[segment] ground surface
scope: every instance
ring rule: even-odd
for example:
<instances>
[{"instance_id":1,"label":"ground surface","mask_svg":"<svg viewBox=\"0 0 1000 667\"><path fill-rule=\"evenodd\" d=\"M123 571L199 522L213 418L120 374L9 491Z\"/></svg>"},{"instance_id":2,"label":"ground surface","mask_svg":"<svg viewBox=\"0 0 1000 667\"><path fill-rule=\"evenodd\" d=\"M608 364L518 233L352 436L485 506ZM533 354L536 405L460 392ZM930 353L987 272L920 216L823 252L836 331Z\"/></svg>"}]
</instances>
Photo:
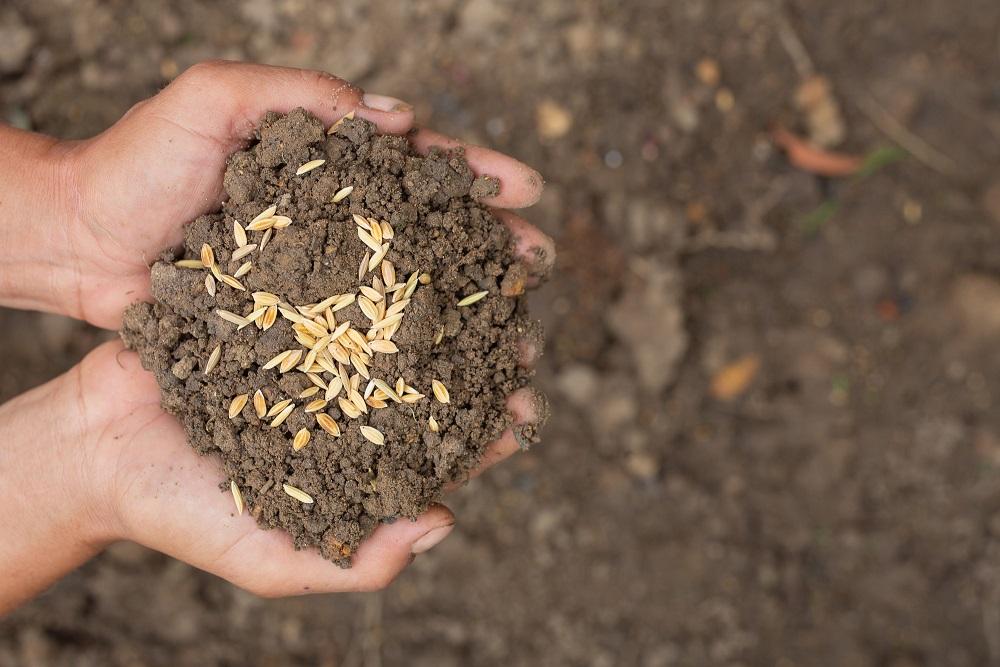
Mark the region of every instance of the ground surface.
<instances>
[{"instance_id":1,"label":"ground surface","mask_svg":"<svg viewBox=\"0 0 1000 667\"><path fill-rule=\"evenodd\" d=\"M68 137L92 135L196 59L219 56L323 68L417 103L420 117L445 131L499 147L537 166L549 178L548 192L529 217L559 240L561 273L534 299L551 341L538 377L555 413L542 445L470 485L452 500L460 527L383 594L262 601L154 553L121 544L0 624L0 665L318 664L323 665L858 665L878 667L1000 664L1000 357L995 341L1000 326L1000 90L996 82L1000 6L991 0L846 2L515 2L504 8L487 0L404 3L15 1L0 10L0 110L8 121ZM805 128L794 93L811 69L829 78L847 130L838 148L861 155L900 140L915 154L866 178L828 183L790 165L767 141L773 122ZM98 334L54 318L2 313L4 398L68 368Z\"/></svg>"}]
</instances>

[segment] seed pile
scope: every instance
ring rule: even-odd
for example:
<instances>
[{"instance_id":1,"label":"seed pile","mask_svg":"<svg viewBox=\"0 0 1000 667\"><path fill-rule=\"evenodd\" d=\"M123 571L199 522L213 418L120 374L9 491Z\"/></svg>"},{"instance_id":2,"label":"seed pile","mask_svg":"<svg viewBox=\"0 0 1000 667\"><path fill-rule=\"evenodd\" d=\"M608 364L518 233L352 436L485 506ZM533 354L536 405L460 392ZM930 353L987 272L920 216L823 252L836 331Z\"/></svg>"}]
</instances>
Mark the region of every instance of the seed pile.
<instances>
[{"instance_id":1,"label":"seed pile","mask_svg":"<svg viewBox=\"0 0 1000 667\"><path fill-rule=\"evenodd\" d=\"M485 446L511 424L503 402L507 394L527 383L528 373L518 363L519 340L538 336L523 312L524 267L513 258L508 231L469 194L486 190L492 179L475 178L459 152L432 151L427 157L415 155L404 138L374 135L372 124L348 116L327 130L311 115L299 109L287 115L267 114L252 146L231 156L224 181L229 198L220 213L202 216L187 226L183 256L166 255L151 268L155 304L136 304L127 311L121 335L159 379L165 409L180 418L196 451L221 455L237 512L250 511L263 526L286 528L298 547L317 546L324 556L346 566L361 540L383 521L416 516L440 495L445 484L462 478L477 464ZM518 433L527 443L533 433Z\"/></svg>"}]
</instances>

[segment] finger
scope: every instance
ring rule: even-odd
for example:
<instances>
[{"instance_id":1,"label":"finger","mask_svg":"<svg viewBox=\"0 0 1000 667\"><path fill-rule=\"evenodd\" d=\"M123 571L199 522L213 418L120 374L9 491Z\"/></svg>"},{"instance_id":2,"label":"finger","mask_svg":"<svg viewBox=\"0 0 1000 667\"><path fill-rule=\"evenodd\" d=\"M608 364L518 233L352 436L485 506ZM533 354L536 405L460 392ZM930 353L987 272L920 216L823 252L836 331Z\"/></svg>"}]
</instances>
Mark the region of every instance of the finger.
<instances>
[{"instance_id":1,"label":"finger","mask_svg":"<svg viewBox=\"0 0 1000 667\"><path fill-rule=\"evenodd\" d=\"M521 208L530 206L537 202L541 195L544 184L542 176L534 169L512 158L493 150L461 142L424 128L421 128L409 135L411 143L419 152L426 153L434 146L445 148L463 147L468 164L477 175L486 175L496 177L500 182L500 191L496 196L482 199L483 204L503 208Z\"/></svg>"},{"instance_id":2,"label":"finger","mask_svg":"<svg viewBox=\"0 0 1000 667\"><path fill-rule=\"evenodd\" d=\"M324 72L236 62L214 61L195 65L187 70L150 102L157 112L165 113L174 122L197 135L209 137L224 144L228 150L250 137L267 110L285 113L302 106L329 125L351 112L374 123L381 132L399 134L409 130L413 121L413 108L399 100L381 95L365 95L361 89L344 80Z\"/></svg>"},{"instance_id":3,"label":"finger","mask_svg":"<svg viewBox=\"0 0 1000 667\"><path fill-rule=\"evenodd\" d=\"M556 248L554 240L530 223L514 213L503 209L494 209L493 213L508 227L513 238L515 253L528 270L528 287L536 286L549 275L554 265L556 257Z\"/></svg>"},{"instance_id":4,"label":"finger","mask_svg":"<svg viewBox=\"0 0 1000 667\"><path fill-rule=\"evenodd\" d=\"M513 417L513 426L504 431L500 438L488 445L478 465L469 473L469 479L477 477L493 466L503 461L519 451L527 447L527 443L522 444L523 440L515 433L527 426L538 424L545 417L542 400L537 392L530 388L523 388L512 393L507 400L507 406ZM446 491L453 491L465 481L452 483L446 487Z\"/></svg>"}]
</instances>

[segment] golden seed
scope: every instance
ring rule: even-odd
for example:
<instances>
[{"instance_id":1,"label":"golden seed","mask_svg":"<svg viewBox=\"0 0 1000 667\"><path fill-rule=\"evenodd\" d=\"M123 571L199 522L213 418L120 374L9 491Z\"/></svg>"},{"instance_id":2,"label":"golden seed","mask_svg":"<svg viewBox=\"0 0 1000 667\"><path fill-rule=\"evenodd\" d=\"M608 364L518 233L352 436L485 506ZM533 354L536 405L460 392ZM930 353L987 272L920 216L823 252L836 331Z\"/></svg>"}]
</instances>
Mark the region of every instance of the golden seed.
<instances>
[{"instance_id":1,"label":"golden seed","mask_svg":"<svg viewBox=\"0 0 1000 667\"><path fill-rule=\"evenodd\" d=\"M355 117L355 113L353 110L347 114L333 123L327 131L326 134L330 135L334 133L337 127L341 125L345 120L351 120Z\"/></svg>"},{"instance_id":2,"label":"golden seed","mask_svg":"<svg viewBox=\"0 0 1000 667\"><path fill-rule=\"evenodd\" d=\"M261 322L263 330L268 330L275 323L277 316L277 307L273 305L267 307L267 310L264 315Z\"/></svg>"},{"instance_id":3,"label":"golden seed","mask_svg":"<svg viewBox=\"0 0 1000 667\"><path fill-rule=\"evenodd\" d=\"M380 224L375 220L369 220L369 228L371 237L378 243L381 244L383 241L382 230Z\"/></svg>"},{"instance_id":4,"label":"golden seed","mask_svg":"<svg viewBox=\"0 0 1000 667\"><path fill-rule=\"evenodd\" d=\"M315 395L320 391L320 387L316 386L311 386L299 393L298 397L303 399L308 398ZM309 406L306 406L306 411L309 412Z\"/></svg>"},{"instance_id":5,"label":"golden seed","mask_svg":"<svg viewBox=\"0 0 1000 667\"><path fill-rule=\"evenodd\" d=\"M366 399L367 404L371 407L375 409L383 409L387 407L387 403L383 399L372 396Z\"/></svg>"},{"instance_id":6,"label":"golden seed","mask_svg":"<svg viewBox=\"0 0 1000 667\"><path fill-rule=\"evenodd\" d=\"M460 300L457 304L458 307L464 307L469 306L481 300L488 295L489 291L480 291L466 297Z\"/></svg>"},{"instance_id":7,"label":"golden seed","mask_svg":"<svg viewBox=\"0 0 1000 667\"><path fill-rule=\"evenodd\" d=\"M353 191L354 187L352 186L348 186L341 189L336 192L332 199L333 203L338 203L350 195Z\"/></svg>"},{"instance_id":8,"label":"golden seed","mask_svg":"<svg viewBox=\"0 0 1000 667\"><path fill-rule=\"evenodd\" d=\"M428 420L428 426L431 431L436 433L439 431L439 427L438 423L432 415Z\"/></svg>"},{"instance_id":9,"label":"golden seed","mask_svg":"<svg viewBox=\"0 0 1000 667\"><path fill-rule=\"evenodd\" d=\"M326 401L330 401L337 397L338 394L342 391L343 385L343 381L338 377L331 380L327 388L324 396Z\"/></svg>"},{"instance_id":10,"label":"golden seed","mask_svg":"<svg viewBox=\"0 0 1000 667\"><path fill-rule=\"evenodd\" d=\"M367 221L364 217L357 214L352 214L353 219L356 224L362 228L367 231L371 231L371 227Z\"/></svg>"},{"instance_id":11,"label":"golden seed","mask_svg":"<svg viewBox=\"0 0 1000 667\"><path fill-rule=\"evenodd\" d=\"M259 221L263 219L270 218L275 214L276 210L276 205L272 205L257 215L251 222L251 223Z\"/></svg>"},{"instance_id":12,"label":"golden seed","mask_svg":"<svg viewBox=\"0 0 1000 667\"><path fill-rule=\"evenodd\" d=\"M220 269L217 264L213 264L208 267L216 280L221 280L222 274Z\"/></svg>"},{"instance_id":13,"label":"golden seed","mask_svg":"<svg viewBox=\"0 0 1000 667\"><path fill-rule=\"evenodd\" d=\"M307 445L311 438L311 434L309 430L305 428L303 428L298 431L294 437L292 445L294 451L299 451Z\"/></svg>"},{"instance_id":14,"label":"golden seed","mask_svg":"<svg viewBox=\"0 0 1000 667\"><path fill-rule=\"evenodd\" d=\"M436 345L440 344L443 338L444 332L444 326L442 325L439 329L434 341L434 345Z\"/></svg>"},{"instance_id":15,"label":"golden seed","mask_svg":"<svg viewBox=\"0 0 1000 667\"><path fill-rule=\"evenodd\" d=\"M212 266L215 262L215 256L212 248L208 243L203 243L200 253L202 264L205 266Z\"/></svg>"},{"instance_id":16,"label":"golden seed","mask_svg":"<svg viewBox=\"0 0 1000 667\"><path fill-rule=\"evenodd\" d=\"M382 275L382 279L385 285L394 285L396 276L395 268L392 262L385 260L381 262L380 269Z\"/></svg>"},{"instance_id":17,"label":"golden seed","mask_svg":"<svg viewBox=\"0 0 1000 667\"><path fill-rule=\"evenodd\" d=\"M242 515L244 508L244 500L242 494L235 481L231 480L230 488L238 514Z\"/></svg>"},{"instance_id":18,"label":"golden seed","mask_svg":"<svg viewBox=\"0 0 1000 667\"><path fill-rule=\"evenodd\" d=\"M440 403L446 404L450 402L449 392L443 383L436 379L432 380L432 389L435 397Z\"/></svg>"},{"instance_id":19,"label":"golden seed","mask_svg":"<svg viewBox=\"0 0 1000 667\"><path fill-rule=\"evenodd\" d=\"M425 273L420 274L418 278L420 284L425 285L430 284L432 278L429 273L423 272Z\"/></svg>"},{"instance_id":20,"label":"golden seed","mask_svg":"<svg viewBox=\"0 0 1000 667\"><path fill-rule=\"evenodd\" d=\"M401 398L397 392L383 380L379 379L374 379L373 382L375 386L385 394L385 396L396 402L401 402Z\"/></svg>"},{"instance_id":21,"label":"golden seed","mask_svg":"<svg viewBox=\"0 0 1000 667\"><path fill-rule=\"evenodd\" d=\"M361 376L362 375L365 379L370 379L370 374L368 369L366 365L359 356L358 354L351 354L350 359L351 363Z\"/></svg>"},{"instance_id":22,"label":"golden seed","mask_svg":"<svg viewBox=\"0 0 1000 667\"><path fill-rule=\"evenodd\" d=\"M261 390L258 389L253 396L253 404L255 412L258 418L263 418L266 414L267 411L266 400Z\"/></svg>"},{"instance_id":23,"label":"golden seed","mask_svg":"<svg viewBox=\"0 0 1000 667\"><path fill-rule=\"evenodd\" d=\"M384 435L378 430L372 427L366 425L360 427L360 432L366 439L375 444L380 445L385 445L385 440Z\"/></svg>"},{"instance_id":24,"label":"golden seed","mask_svg":"<svg viewBox=\"0 0 1000 667\"><path fill-rule=\"evenodd\" d=\"M216 367L221 357L221 345L217 345L210 354L204 369L204 374L207 375Z\"/></svg>"},{"instance_id":25,"label":"golden seed","mask_svg":"<svg viewBox=\"0 0 1000 667\"><path fill-rule=\"evenodd\" d=\"M292 218L285 216L276 216L272 219L274 220L273 229L282 229L286 228L292 224Z\"/></svg>"},{"instance_id":26,"label":"golden seed","mask_svg":"<svg viewBox=\"0 0 1000 667\"><path fill-rule=\"evenodd\" d=\"M366 252L359 266L358 274L358 278L359 282L363 280L368 271L368 264L370 257L370 252Z\"/></svg>"},{"instance_id":27,"label":"golden seed","mask_svg":"<svg viewBox=\"0 0 1000 667\"><path fill-rule=\"evenodd\" d=\"M325 160L321 159L317 159L308 162L300 166L296 171L296 176L299 176L309 172L325 164Z\"/></svg>"},{"instance_id":28,"label":"golden seed","mask_svg":"<svg viewBox=\"0 0 1000 667\"><path fill-rule=\"evenodd\" d=\"M381 224L383 239L390 240L394 238L394 231L390 224L386 221L382 221Z\"/></svg>"},{"instance_id":29,"label":"golden seed","mask_svg":"<svg viewBox=\"0 0 1000 667\"><path fill-rule=\"evenodd\" d=\"M358 305L365 316L367 316L370 320L374 322L380 319L378 311L373 302L367 296L362 296L358 298Z\"/></svg>"},{"instance_id":30,"label":"golden seed","mask_svg":"<svg viewBox=\"0 0 1000 667\"><path fill-rule=\"evenodd\" d=\"M291 352L291 350L286 350L274 356L274 357L264 364L262 368L266 370L273 368L281 364L288 356Z\"/></svg>"},{"instance_id":31,"label":"golden seed","mask_svg":"<svg viewBox=\"0 0 1000 667\"><path fill-rule=\"evenodd\" d=\"M399 352L397 345L391 341L383 340L375 340L370 343L370 346L373 351L385 354L395 354Z\"/></svg>"},{"instance_id":32,"label":"golden seed","mask_svg":"<svg viewBox=\"0 0 1000 667\"><path fill-rule=\"evenodd\" d=\"M413 394L406 394L402 396L402 401L405 403L415 403L425 398L425 395L420 393L415 393Z\"/></svg>"},{"instance_id":33,"label":"golden seed","mask_svg":"<svg viewBox=\"0 0 1000 667\"><path fill-rule=\"evenodd\" d=\"M403 311L409 303L410 303L411 299L404 299L394 303L387 310L385 314L386 317L394 315Z\"/></svg>"},{"instance_id":34,"label":"golden seed","mask_svg":"<svg viewBox=\"0 0 1000 667\"><path fill-rule=\"evenodd\" d=\"M282 484L285 493L296 500L306 504L313 504L314 500L310 495L295 487L287 484Z\"/></svg>"},{"instance_id":35,"label":"golden seed","mask_svg":"<svg viewBox=\"0 0 1000 667\"><path fill-rule=\"evenodd\" d=\"M375 329L386 328L402 320L404 313L397 313L387 317L372 324L372 328Z\"/></svg>"},{"instance_id":36,"label":"golden seed","mask_svg":"<svg viewBox=\"0 0 1000 667\"><path fill-rule=\"evenodd\" d=\"M228 409L228 415L230 419L232 419L239 415L248 402L249 395L245 393L239 395L232 399Z\"/></svg>"},{"instance_id":37,"label":"golden seed","mask_svg":"<svg viewBox=\"0 0 1000 667\"><path fill-rule=\"evenodd\" d=\"M247 261L238 268L233 274L233 278L240 278L249 273L252 267L252 263L249 261Z\"/></svg>"},{"instance_id":38,"label":"golden seed","mask_svg":"<svg viewBox=\"0 0 1000 667\"><path fill-rule=\"evenodd\" d=\"M220 309L217 309L216 312L222 319L242 327L251 324L251 322L245 318L232 312Z\"/></svg>"},{"instance_id":39,"label":"golden seed","mask_svg":"<svg viewBox=\"0 0 1000 667\"><path fill-rule=\"evenodd\" d=\"M323 300L309 309L309 314L314 316L321 313L325 310L330 307L340 299L342 295L337 294L329 297Z\"/></svg>"},{"instance_id":40,"label":"golden seed","mask_svg":"<svg viewBox=\"0 0 1000 667\"><path fill-rule=\"evenodd\" d=\"M383 300L384 298L383 294L377 290L368 286L364 285L359 288L361 294L370 299L374 303Z\"/></svg>"},{"instance_id":41,"label":"golden seed","mask_svg":"<svg viewBox=\"0 0 1000 667\"><path fill-rule=\"evenodd\" d=\"M373 257L369 260L368 271L373 271L377 267L387 254L389 247L389 243L383 243Z\"/></svg>"},{"instance_id":42,"label":"golden seed","mask_svg":"<svg viewBox=\"0 0 1000 667\"><path fill-rule=\"evenodd\" d=\"M265 231L261 239L259 247L261 252L262 252L268 243L271 238L273 234L273 229L269 228L265 230Z\"/></svg>"},{"instance_id":43,"label":"golden seed","mask_svg":"<svg viewBox=\"0 0 1000 667\"><path fill-rule=\"evenodd\" d=\"M373 237L370 233L359 227L356 229L358 237L374 252L377 253L381 251L381 244L373 238ZM371 266L371 262L369 260L369 267Z\"/></svg>"},{"instance_id":44,"label":"golden seed","mask_svg":"<svg viewBox=\"0 0 1000 667\"><path fill-rule=\"evenodd\" d=\"M221 279L223 283L224 283L233 288L238 290L245 291L246 289L241 282L234 277L229 275L223 275Z\"/></svg>"},{"instance_id":45,"label":"golden seed","mask_svg":"<svg viewBox=\"0 0 1000 667\"><path fill-rule=\"evenodd\" d=\"M371 349L366 338L361 333L354 329L348 329L347 335L356 345L367 353L371 354Z\"/></svg>"},{"instance_id":46,"label":"golden seed","mask_svg":"<svg viewBox=\"0 0 1000 667\"><path fill-rule=\"evenodd\" d=\"M418 273L414 271L407 280L405 289L401 292L397 292L394 297L394 301L402 299L409 299L415 291L418 283Z\"/></svg>"},{"instance_id":47,"label":"golden seed","mask_svg":"<svg viewBox=\"0 0 1000 667\"><path fill-rule=\"evenodd\" d=\"M343 398L338 399L338 405L347 418L355 419L361 416L361 411L350 401Z\"/></svg>"},{"instance_id":48,"label":"golden seed","mask_svg":"<svg viewBox=\"0 0 1000 667\"><path fill-rule=\"evenodd\" d=\"M340 437L341 433L339 426L334 419L325 413L318 413L316 416L316 420L320 427L327 433L335 437Z\"/></svg>"},{"instance_id":49,"label":"golden seed","mask_svg":"<svg viewBox=\"0 0 1000 667\"><path fill-rule=\"evenodd\" d=\"M274 404L271 408L265 415L267 417L274 417L291 404L292 401L289 399L284 399Z\"/></svg>"},{"instance_id":50,"label":"golden seed","mask_svg":"<svg viewBox=\"0 0 1000 667\"><path fill-rule=\"evenodd\" d=\"M216 282L211 273L206 274L204 283L205 285L206 291L210 296L214 297L216 294Z\"/></svg>"},{"instance_id":51,"label":"golden seed","mask_svg":"<svg viewBox=\"0 0 1000 667\"><path fill-rule=\"evenodd\" d=\"M263 231L272 229L276 220L274 217L268 217L262 219L256 220L248 224L246 228L247 231Z\"/></svg>"},{"instance_id":52,"label":"golden seed","mask_svg":"<svg viewBox=\"0 0 1000 667\"><path fill-rule=\"evenodd\" d=\"M237 245L242 248L247 245L248 240L246 232L240 223L234 220L233 227L233 232Z\"/></svg>"},{"instance_id":53,"label":"golden seed","mask_svg":"<svg viewBox=\"0 0 1000 667\"><path fill-rule=\"evenodd\" d=\"M395 386L395 392L400 395L404 393L407 385L401 376L400 378L397 379Z\"/></svg>"},{"instance_id":54,"label":"golden seed","mask_svg":"<svg viewBox=\"0 0 1000 667\"><path fill-rule=\"evenodd\" d=\"M258 247L257 244L247 244L235 250L232 254L230 260L232 262L238 261L250 254Z\"/></svg>"},{"instance_id":55,"label":"golden seed","mask_svg":"<svg viewBox=\"0 0 1000 667\"><path fill-rule=\"evenodd\" d=\"M296 366L302 357L302 350L296 349L289 352L288 356L279 364L279 373L286 373Z\"/></svg>"},{"instance_id":56,"label":"golden seed","mask_svg":"<svg viewBox=\"0 0 1000 667\"><path fill-rule=\"evenodd\" d=\"M175 262L175 266L179 268L192 269L202 269L206 268L204 264L201 260L197 259L183 259Z\"/></svg>"},{"instance_id":57,"label":"golden seed","mask_svg":"<svg viewBox=\"0 0 1000 667\"><path fill-rule=\"evenodd\" d=\"M312 401L305 406L304 411L308 413L317 412L324 409L327 405L328 401L321 399L317 399ZM319 387L314 387L311 389L316 389L317 392Z\"/></svg>"},{"instance_id":58,"label":"golden seed","mask_svg":"<svg viewBox=\"0 0 1000 667\"><path fill-rule=\"evenodd\" d=\"M290 404L281 411L274 419L269 425L272 428L274 428L281 425L294 410L296 404Z\"/></svg>"},{"instance_id":59,"label":"golden seed","mask_svg":"<svg viewBox=\"0 0 1000 667\"><path fill-rule=\"evenodd\" d=\"M355 301L356 295L354 294L345 294L332 306L331 310L334 312L341 310L351 305Z\"/></svg>"},{"instance_id":60,"label":"golden seed","mask_svg":"<svg viewBox=\"0 0 1000 667\"><path fill-rule=\"evenodd\" d=\"M253 300L258 304L262 306L268 306L277 305L280 301L279 297L273 293L262 291L252 293Z\"/></svg>"}]
</instances>

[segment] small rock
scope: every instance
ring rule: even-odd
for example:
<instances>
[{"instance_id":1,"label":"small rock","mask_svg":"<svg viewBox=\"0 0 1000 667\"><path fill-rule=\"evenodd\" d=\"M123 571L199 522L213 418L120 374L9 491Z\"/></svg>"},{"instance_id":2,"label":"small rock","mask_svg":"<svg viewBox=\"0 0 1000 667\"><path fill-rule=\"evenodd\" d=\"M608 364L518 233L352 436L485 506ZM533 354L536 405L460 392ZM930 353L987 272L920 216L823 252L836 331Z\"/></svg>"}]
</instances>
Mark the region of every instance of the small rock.
<instances>
[{"instance_id":1,"label":"small rock","mask_svg":"<svg viewBox=\"0 0 1000 667\"><path fill-rule=\"evenodd\" d=\"M546 99L539 103L536 109L536 127L540 138L548 140L559 139L568 133L573 123L573 116L565 107L550 99Z\"/></svg>"},{"instance_id":2,"label":"small rock","mask_svg":"<svg viewBox=\"0 0 1000 667\"><path fill-rule=\"evenodd\" d=\"M627 287L621 298L608 309L609 326L631 353L640 385L649 391L658 392L667 387L674 377L677 364L686 350L688 341L683 325L683 314L680 301L681 295L680 279L677 269L650 262L637 262L636 276L626 283Z\"/></svg>"},{"instance_id":3,"label":"small rock","mask_svg":"<svg viewBox=\"0 0 1000 667\"><path fill-rule=\"evenodd\" d=\"M714 87L719 84L721 76L720 68L718 62L711 58L707 57L700 60L695 67L695 72L698 79L706 85Z\"/></svg>"},{"instance_id":4,"label":"small rock","mask_svg":"<svg viewBox=\"0 0 1000 667\"><path fill-rule=\"evenodd\" d=\"M14 74L22 71L26 64L32 48L35 42L35 32L25 24L17 12L10 10L0 14L0 73L7 74Z\"/></svg>"}]
</instances>

